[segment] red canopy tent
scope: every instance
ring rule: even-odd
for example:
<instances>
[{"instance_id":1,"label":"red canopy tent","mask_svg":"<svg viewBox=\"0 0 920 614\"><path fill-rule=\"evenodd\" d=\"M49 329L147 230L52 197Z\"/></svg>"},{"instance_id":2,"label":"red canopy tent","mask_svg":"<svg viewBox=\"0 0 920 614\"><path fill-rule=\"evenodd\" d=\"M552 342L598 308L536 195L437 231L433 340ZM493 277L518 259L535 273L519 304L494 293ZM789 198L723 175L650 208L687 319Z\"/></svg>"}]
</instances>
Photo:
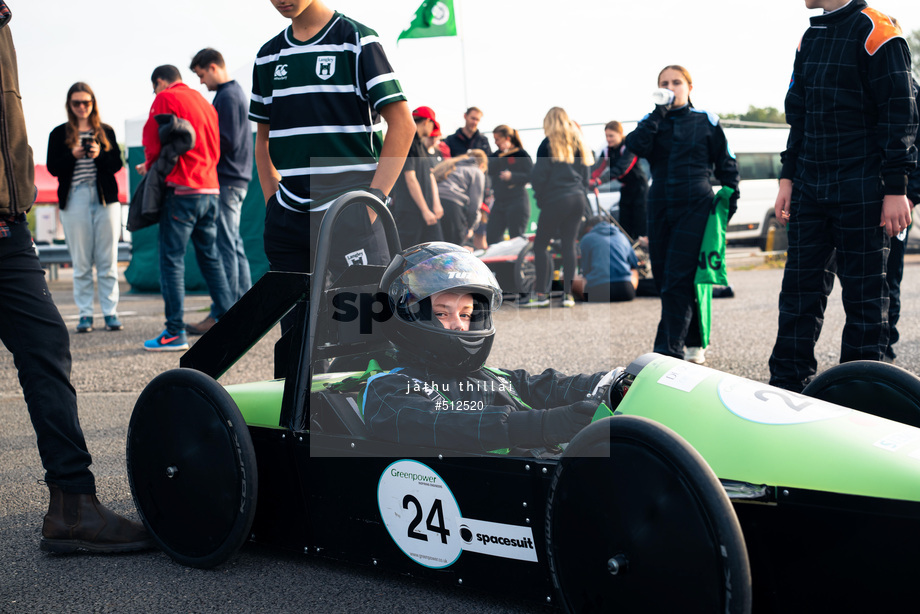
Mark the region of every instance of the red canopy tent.
<instances>
[{"instance_id":1,"label":"red canopy tent","mask_svg":"<svg viewBox=\"0 0 920 614\"><path fill-rule=\"evenodd\" d=\"M58 200L57 195L58 182L56 177L52 176L48 171L46 165L42 164L35 164L35 184L38 189L36 204L57 204ZM123 167L116 174L116 178L118 186L118 201L121 203L127 203L128 199L127 184L127 169Z\"/></svg>"}]
</instances>

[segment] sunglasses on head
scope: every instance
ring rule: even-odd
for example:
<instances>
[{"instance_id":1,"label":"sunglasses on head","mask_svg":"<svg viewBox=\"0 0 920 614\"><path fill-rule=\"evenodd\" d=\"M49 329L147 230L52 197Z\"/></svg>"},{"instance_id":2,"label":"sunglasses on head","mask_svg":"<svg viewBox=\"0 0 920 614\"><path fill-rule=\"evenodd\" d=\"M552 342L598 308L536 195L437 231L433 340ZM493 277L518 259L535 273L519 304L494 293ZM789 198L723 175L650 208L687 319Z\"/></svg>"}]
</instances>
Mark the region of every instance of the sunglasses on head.
<instances>
[{"instance_id":1,"label":"sunglasses on head","mask_svg":"<svg viewBox=\"0 0 920 614\"><path fill-rule=\"evenodd\" d=\"M93 104L93 100L72 100L70 104L74 107L82 107L80 106L88 107Z\"/></svg>"}]
</instances>

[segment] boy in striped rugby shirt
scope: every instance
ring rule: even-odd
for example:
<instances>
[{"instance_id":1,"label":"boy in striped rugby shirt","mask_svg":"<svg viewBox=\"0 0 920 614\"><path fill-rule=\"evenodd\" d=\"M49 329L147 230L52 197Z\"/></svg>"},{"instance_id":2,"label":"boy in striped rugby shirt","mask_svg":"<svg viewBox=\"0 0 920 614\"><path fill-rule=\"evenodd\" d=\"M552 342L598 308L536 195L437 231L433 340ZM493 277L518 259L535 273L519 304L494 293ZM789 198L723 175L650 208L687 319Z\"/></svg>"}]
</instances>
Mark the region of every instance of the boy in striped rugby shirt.
<instances>
[{"instance_id":1,"label":"boy in striped rugby shirt","mask_svg":"<svg viewBox=\"0 0 920 614\"><path fill-rule=\"evenodd\" d=\"M408 104L374 30L326 7L320 0L271 0L276 9L293 23L261 48L255 60L249 118L257 123L255 154L259 179L267 205L264 237L265 251L273 271L310 272L322 217L336 196L364 187L384 200L399 175L415 131ZM350 207L338 221L328 274L334 279L351 264L387 264L388 256L381 226L371 208ZM381 118L387 122L387 135L383 139Z\"/></svg>"}]
</instances>

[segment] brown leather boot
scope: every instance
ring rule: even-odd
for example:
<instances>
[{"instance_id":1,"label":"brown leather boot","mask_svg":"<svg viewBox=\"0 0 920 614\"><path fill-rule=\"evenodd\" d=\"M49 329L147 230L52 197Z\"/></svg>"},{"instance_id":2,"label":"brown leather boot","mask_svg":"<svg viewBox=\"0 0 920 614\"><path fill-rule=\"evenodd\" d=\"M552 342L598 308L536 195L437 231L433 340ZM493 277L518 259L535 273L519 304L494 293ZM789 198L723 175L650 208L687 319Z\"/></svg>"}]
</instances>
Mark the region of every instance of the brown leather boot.
<instances>
[{"instance_id":1,"label":"brown leather boot","mask_svg":"<svg viewBox=\"0 0 920 614\"><path fill-rule=\"evenodd\" d=\"M49 509L44 518L40 547L43 551L58 553L70 553L80 549L98 553L126 552L152 548L155 545L142 524L123 517L102 506L95 494L84 494L64 493L57 486L48 484L51 494Z\"/></svg>"},{"instance_id":2,"label":"brown leather boot","mask_svg":"<svg viewBox=\"0 0 920 614\"><path fill-rule=\"evenodd\" d=\"M213 317L209 316L197 324L186 324L186 332L190 335L202 335L212 328L216 324L216 320Z\"/></svg>"}]
</instances>

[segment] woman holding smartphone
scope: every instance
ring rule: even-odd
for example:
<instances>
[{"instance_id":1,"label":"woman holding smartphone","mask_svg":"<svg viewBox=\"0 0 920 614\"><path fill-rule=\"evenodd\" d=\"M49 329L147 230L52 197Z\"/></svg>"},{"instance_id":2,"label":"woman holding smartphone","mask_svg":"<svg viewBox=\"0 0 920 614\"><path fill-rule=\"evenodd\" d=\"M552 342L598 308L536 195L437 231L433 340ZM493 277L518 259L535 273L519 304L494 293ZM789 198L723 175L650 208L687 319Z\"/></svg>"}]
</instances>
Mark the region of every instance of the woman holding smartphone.
<instances>
[{"instance_id":1,"label":"woman holding smartphone","mask_svg":"<svg viewBox=\"0 0 920 614\"><path fill-rule=\"evenodd\" d=\"M73 284L74 300L80 315L77 332L93 331L93 265L97 271L99 301L107 330L114 331L124 329L116 313L119 296L117 262L117 250L121 227L121 208L117 198L118 190L115 174L122 166L121 154L112 128L101 122L93 91L87 83L77 82L68 91L66 105L68 121L56 127L49 136L47 166L50 173L59 179L58 196L60 216L73 265Z\"/></svg>"}]
</instances>

